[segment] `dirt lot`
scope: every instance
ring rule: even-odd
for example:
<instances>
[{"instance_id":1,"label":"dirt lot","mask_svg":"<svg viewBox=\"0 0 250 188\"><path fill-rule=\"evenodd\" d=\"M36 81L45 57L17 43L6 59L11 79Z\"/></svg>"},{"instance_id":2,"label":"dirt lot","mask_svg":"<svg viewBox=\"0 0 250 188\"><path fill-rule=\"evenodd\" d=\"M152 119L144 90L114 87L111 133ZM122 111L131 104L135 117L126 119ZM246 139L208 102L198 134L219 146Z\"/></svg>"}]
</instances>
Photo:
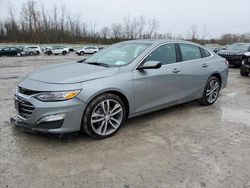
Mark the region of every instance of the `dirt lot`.
<instances>
[{"instance_id":1,"label":"dirt lot","mask_svg":"<svg viewBox=\"0 0 250 188\"><path fill-rule=\"evenodd\" d=\"M204 187L218 188L222 187L229 188L250 188L250 78L241 78L238 69L231 69L227 88L223 90L218 101L212 107L201 107L195 102L182 105L140 117L127 121L125 125L116 136L109 139L99 141L93 140L83 135L76 135L66 138L58 138L53 136L39 135L25 133L9 124L9 117L15 113L12 99L16 84L28 73L45 65L74 60L82 58L73 54L65 57L61 56L9 57L0 57L0 91L1 95L0 104L0 187L22 187L26 188L63 187L119 187L123 188L142 187L185 187L189 188Z\"/></svg>"}]
</instances>

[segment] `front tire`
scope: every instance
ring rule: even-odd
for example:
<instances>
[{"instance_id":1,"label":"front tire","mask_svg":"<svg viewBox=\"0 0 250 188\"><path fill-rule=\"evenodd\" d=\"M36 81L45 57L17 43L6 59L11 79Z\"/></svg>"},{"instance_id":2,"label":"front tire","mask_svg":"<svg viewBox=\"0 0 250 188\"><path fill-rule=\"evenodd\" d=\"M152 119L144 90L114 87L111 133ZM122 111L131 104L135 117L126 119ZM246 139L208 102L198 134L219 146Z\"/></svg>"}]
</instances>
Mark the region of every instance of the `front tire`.
<instances>
[{"instance_id":1,"label":"front tire","mask_svg":"<svg viewBox=\"0 0 250 188\"><path fill-rule=\"evenodd\" d=\"M91 101L87 107L83 116L82 126L82 130L86 133L91 137L97 139L104 139L112 136L116 134L122 126L123 125L126 118L126 111L124 103L119 97L113 94L109 93L106 93L99 96L98 96Z\"/></svg>"},{"instance_id":2,"label":"front tire","mask_svg":"<svg viewBox=\"0 0 250 188\"><path fill-rule=\"evenodd\" d=\"M240 71L241 76L247 77L249 74L244 66L245 65L242 65Z\"/></svg>"},{"instance_id":3,"label":"front tire","mask_svg":"<svg viewBox=\"0 0 250 188\"><path fill-rule=\"evenodd\" d=\"M202 105L207 106L211 105L216 102L217 99L219 95L220 89L221 84L218 78L213 76L209 78L207 82L206 86L204 90L203 95L201 99L199 99L199 103Z\"/></svg>"},{"instance_id":4,"label":"front tire","mask_svg":"<svg viewBox=\"0 0 250 188\"><path fill-rule=\"evenodd\" d=\"M21 53L17 53L18 58L19 57L23 55Z\"/></svg>"},{"instance_id":5,"label":"front tire","mask_svg":"<svg viewBox=\"0 0 250 188\"><path fill-rule=\"evenodd\" d=\"M63 50L62 55L66 55L67 53L68 52L64 51Z\"/></svg>"}]
</instances>

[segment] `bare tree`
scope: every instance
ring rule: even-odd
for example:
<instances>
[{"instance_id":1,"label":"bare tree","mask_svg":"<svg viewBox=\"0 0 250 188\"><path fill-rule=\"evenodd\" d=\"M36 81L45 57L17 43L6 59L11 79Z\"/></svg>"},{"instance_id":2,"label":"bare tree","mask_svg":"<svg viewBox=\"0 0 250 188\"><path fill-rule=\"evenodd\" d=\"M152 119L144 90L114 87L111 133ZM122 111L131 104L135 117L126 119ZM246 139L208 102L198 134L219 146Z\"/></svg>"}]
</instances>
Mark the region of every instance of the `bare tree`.
<instances>
[{"instance_id":1,"label":"bare tree","mask_svg":"<svg viewBox=\"0 0 250 188\"><path fill-rule=\"evenodd\" d=\"M105 40L109 37L110 31L108 27L103 27L100 32L100 34L101 38Z\"/></svg>"},{"instance_id":2,"label":"bare tree","mask_svg":"<svg viewBox=\"0 0 250 188\"><path fill-rule=\"evenodd\" d=\"M111 36L116 39L122 38L122 25L119 23L113 23L111 26Z\"/></svg>"},{"instance_id":3,"label":"bare tree","mask_svg":"<svg viewBox=\"0 0 250 188\"><path fill-rule=\"evenodd\" d=\"M190 30L188 34L189 36L188 37L192 42L196 42L198 39L198 29L197 25L192 25L190 28Z\"/></svg>"},{"instance_id":4,"label":"bare tree","mask_svg":"<svg viewBox=\"0 0 250 188\"><path fill-rule=\"evenodd\" d=\"M159 28L159 21L158 23L155 19L152 19L148 20L147 26L147 30L145 34L145 38L152 38L152 36Z\"/></svg>"},{"instance_id":5,"label":"bare tree","mask_svg":"<svg viewBox=\"0 0 250 188\"><path fill-rule=\"evenodd\" d=\"M142 15L141 15L138 20L138 34L140 39L142 39L144 35L145 26L146 24L146 20L144 16Z\"/></svg>"}]
</instances>

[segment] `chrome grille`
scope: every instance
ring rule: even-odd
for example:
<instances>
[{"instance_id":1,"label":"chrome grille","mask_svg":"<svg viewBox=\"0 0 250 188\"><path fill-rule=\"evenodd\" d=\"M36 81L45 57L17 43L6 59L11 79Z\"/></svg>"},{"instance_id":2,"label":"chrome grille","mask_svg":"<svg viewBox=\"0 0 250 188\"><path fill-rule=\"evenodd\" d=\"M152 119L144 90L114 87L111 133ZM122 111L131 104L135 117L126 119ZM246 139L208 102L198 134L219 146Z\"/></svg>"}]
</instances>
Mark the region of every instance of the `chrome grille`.
<instances>
[{"instance_id":1,"label":"chrome grille","mask_svg":"<svg viewBox=\"0 0 250 188\"><path fill-rule=\"evenodd\" d=\"M230 61L230 60L234 60L235 59L235 55L231 54L220 54L220 57L221 55L224 59L225 58Z\"/></svg>"},{"instance_id":2,"label":"chrome grille","mask_svg":"<svg viewBox=\"0 0 250 188\"><path fill-rule=\"evenodd\" d=\"M30 102L24 100L19 97L15 97L15 107L19 115L24 118L27 119L30 117L33 112L35 108Z\"/></svg>"}]
</instances>

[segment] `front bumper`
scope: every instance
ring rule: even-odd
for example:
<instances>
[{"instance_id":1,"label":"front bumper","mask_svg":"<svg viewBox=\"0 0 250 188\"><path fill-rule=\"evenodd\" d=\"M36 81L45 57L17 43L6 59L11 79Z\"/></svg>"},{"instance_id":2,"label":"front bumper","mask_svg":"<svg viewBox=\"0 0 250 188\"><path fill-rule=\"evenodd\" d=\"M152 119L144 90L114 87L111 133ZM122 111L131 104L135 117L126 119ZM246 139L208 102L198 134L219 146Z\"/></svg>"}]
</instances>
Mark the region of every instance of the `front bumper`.
<instances>
[{"instance_id":1,"label":"front bumper","mask_svg":"<svg viewBox=\"0 0 250 188\"><path fill-rule=\"evenodd\" d=\"M242 58L241 60L242 56L241 55L237 55L231 54L233 55L217 54L220 56L226 59L229 63L229 65L234 66L241 66L242 62Z\"/></svg>"},{"instance_id":2,"label":"front bumper","mask_svg":"<svg viewBox=\"0 0 250 188\"><path fill-rule=\"evenodd\" d=\"M15 116L10 118L11 123L16 126L29 130L33 132L39 132L48 133L61 134L75 132L80 130L81 128L82 117L87 104L77 98L65 101L57 102L43 102L38 100L33 97L28 96L19 94L18 97L25 101L26 101L34 106L34 110L29 117L25 118L19 114L19 111ZM57 118L57 115L62 115L61 118Z\"/></svg>"}]
</instances>

